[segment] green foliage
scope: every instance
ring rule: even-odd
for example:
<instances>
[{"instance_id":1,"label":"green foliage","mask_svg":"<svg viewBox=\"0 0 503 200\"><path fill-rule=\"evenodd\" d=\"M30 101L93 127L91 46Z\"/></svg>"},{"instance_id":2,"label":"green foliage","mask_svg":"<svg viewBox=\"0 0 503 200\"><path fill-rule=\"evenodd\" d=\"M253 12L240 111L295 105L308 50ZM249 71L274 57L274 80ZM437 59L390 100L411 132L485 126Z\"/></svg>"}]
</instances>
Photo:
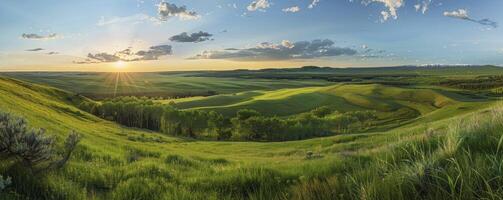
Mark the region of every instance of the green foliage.
<instances>
[{"instance_id":1,"label":"green foliage","mask_svg":"<svg viewBox=\"0 0 503 200\"><path fill-rule=\"evenodd\" d=\"M12 161L17 162L28 168L32 169L40 164L51 161L47 166L36 170L36 172L43 170L63 167L69 159L77 144L80 140L80 136L76 133L72 131L66 139L64 149L65 151L60 160L54 161L55 153L53 149L54 139L46 135L43 129L36 130L34 129L29 129L26 120L23 118L15 117L8 113L4 113L0 112L0 158L5 161Z\"/></svg>"},{"instance_id":2,"label":"green foliage","mask_svg":"<svg viewBox=\"0 0 503 200\"><path fill-rule=\"evenodd\" d=\"M254 110L246 109L242 109L237 112L237 117L236 115L237 120L243 121L248 119L252 117L255 117L260 116L260 113Z\"/></svg>"},{"instance_id":3,"label":"green foliage","mask_svg":"<svg viewBox=\"0 0 503 200\"><path fill-rule=\"evenodd\" d=\"M375 112L367 111L359 111L343 113L334 112L329 108L324 107L310 112L287 118L271 117L260 116L256 111L245 110L244 113L254 113L250 115L239 115L231 120L233 124L234 136L237 139L259 141L276 141L297 140L315 137L319 137L333 135L337 133L347 133L351 130L356 130L363 129L371 125L371 121L376 120Z\"/></svg>"},{"instance_id":4,"label":"green foliage","mask_svg":"<svg viewBox=\"0 0 503 200\"><path fill-rule=\"evenodd\" d=\"M0 176L0 192L1 192L11 184L12 179L9 177L4 178L1 174Z\"/></svg>"},{"instance_id":5,"label":"green foliage","mask_svg":"<svg viewBox=\"0 0 503 200\"><path fill-rule=\"evenodd\" d=\"M26 120L22 118L12 116L11 114L0 112L0 156L5 160L13 159L18 162L20 162L27 167L32 167L42 162L50 160L53 155L53 139L45 135L43 129L37 130L29 129Z\"/></svg>"},{"instance_id":6,"label":"green foliage","mask_svg":"<svg viewBox=\"0 0 503 200\"><path fill-rule=\"evenodd\" d=\"M110 119L127 126L142 128L146 127L150 127L154 130L159 130L166 134L194 138L205 139L228 140L276 141L297 140L316 137L333 135L337 133L346 133L352 130L360 131L371 126L371 122L377 119L375 112L365 111L358 111L342 113L337 112L331 107L326 106L318 108L310 112L287 118L271 117L265 116L254 110L248 109L238 110L235 118L229 119L223 117L223 115L213 111L208 112L200 110L180 110L167 105L155 103L146 98L124 97L102 102L104 103L99 110L104 110L100 115L106 119ZM135 141L139 139L130 138ZM154 112L155 117L151 117Z\"/></svg>"},{"instance_id":7,"label":"green foliage","mask_svg":"<svg viewBox=\"0 0 503 200\"><path fill-rule=\"evenodd\" d=\"M333 108L332 108L329 106L324 106L317 108L311 111L312 114L318 117L324 117L328 115L333 113L334 112Z\"/></svg>"}]
</instances>

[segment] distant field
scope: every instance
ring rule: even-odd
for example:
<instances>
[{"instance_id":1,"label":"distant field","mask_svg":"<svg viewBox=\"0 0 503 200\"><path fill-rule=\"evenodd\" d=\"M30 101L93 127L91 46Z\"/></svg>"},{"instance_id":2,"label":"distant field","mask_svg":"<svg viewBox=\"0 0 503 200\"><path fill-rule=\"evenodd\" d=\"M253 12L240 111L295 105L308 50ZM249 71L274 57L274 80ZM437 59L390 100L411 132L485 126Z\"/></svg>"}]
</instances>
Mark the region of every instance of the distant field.
<instances>
[{"instance_id":1,"label":"distant field","mask_svg":"<svg viewBox=\"0 0 503 200\"><path fill-rule=\"evenodd\" d=\"M229 78L199 77L195 77L189 76L194 73L58 73L42 72L40 73L4 73L4 75L18 79L41 84L48 85L83 95L92 98L99 99L117 96L138 96L161 97L167 98L172 97L203 96L232 93L253 90L272 90L284 88L296 88L310 86L321 86L330 84L331 83L323 80L284 80L280 81L268 79L251 79Z\"/></svg>"},{"instance_id":2,"label":"distant field","mask_svg":"<svg viewBox=\"0 0 503 200\"><path fill-rule=\"evenodd\" d=\"M496 88L503 87L503 81L495 81L487 76L498 76L503 75L503 68L492 66L456 66L452 67L393 67L371 68L329 68L309 67L284 69L243 70L225 71L168 72L134 73L96 73L74 72L22 72L0 73L2 75L22 80L51 86L83 95L95 99L100 99L118 96L139 96L173 98L201 96L211 96L217 94L227 94L260 90L274 90L292 88L327 86L336 83L364 83L369 84L374 83L397 86L424 85L430 86L435 85L453 87L461 87L478 88L477 79L485 79L484 88L494 90L486 92L498 95L502 92Z\"/></svg>"}]
</instances>

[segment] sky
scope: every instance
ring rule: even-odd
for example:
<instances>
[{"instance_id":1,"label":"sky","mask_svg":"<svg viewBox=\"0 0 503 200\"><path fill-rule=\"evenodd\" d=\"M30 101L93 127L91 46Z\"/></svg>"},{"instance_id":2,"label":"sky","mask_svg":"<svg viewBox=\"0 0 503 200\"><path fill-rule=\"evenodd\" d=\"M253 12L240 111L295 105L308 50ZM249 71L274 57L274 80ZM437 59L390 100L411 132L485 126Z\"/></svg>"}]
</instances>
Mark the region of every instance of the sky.
<instances>
[{"instance_id":1,"label":"sky","mask_svg":"<svg viewBox=\"0 0 503 200\"><path fill-rule=\"evenodd\" d=\"M0 0L0 71L163 71L247 69L295 67L311 65L337 67L367 67L409 65L480 65L484 64L503 65L503 31L499 24L503 19L503 1L499 0L163 0L97 0L75 1L47 0Z\"/></svg>"}]
</instances>

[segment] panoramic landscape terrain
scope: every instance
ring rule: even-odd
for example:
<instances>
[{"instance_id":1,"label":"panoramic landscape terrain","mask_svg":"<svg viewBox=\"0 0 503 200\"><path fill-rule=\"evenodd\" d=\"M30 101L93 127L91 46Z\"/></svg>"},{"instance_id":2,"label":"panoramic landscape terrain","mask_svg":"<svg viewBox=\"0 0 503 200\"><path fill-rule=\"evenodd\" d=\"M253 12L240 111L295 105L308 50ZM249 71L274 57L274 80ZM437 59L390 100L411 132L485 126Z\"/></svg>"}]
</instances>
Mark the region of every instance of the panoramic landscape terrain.
<instances>
[{"instance_id":1,"label":"panoramic landscape terrain","mask_svg":"<svg viewBox=\"0 0 503 200\"><path fill-rule=\"evenodd\" d=\"M0 36L0 200L21 199L101 199L105 200L208 199L306 200L361 199L405 200L416 199L477 199L492 200L503 199L503 34L498 27L503 2L462 0L343 0L339 1L317 0L282 1L277 0L161 1L120 0L75 2L37 1L0 1L0 25L4 34Z\"/></svg>"}]
</instances>

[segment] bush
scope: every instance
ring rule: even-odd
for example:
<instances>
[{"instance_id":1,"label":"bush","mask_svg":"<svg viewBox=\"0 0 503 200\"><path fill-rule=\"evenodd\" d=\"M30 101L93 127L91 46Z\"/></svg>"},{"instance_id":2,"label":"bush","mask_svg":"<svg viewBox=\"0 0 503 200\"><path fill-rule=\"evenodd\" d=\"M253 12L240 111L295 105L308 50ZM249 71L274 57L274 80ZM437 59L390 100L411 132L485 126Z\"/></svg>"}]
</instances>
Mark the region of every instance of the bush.
<instances>
[{"instance_id":1,"label":"bush","mask_svg":"<svg viewBox=\"0 0 503 200\"><path fill-rule=\"evenodd\" d=\"M54 151L54 139L46 135L44 129L29 129L25 119L13 116L7 113L0 112L0 157L5 161L10 161L21 164L23 166L32 169L42 163L50 161L43 169L56 168L61 168L69 159L78 142L80 141L80 136L76 133L72 131L66 139L64 148L65 150L60 160L54 161L55 154Z\"/></svg>"},{"instance_id":2,"label":"bush","mask_svg":"<svg viewBox=\"0 0 503 200\"><path fill-rule=\"evenodd\" d=\"M2 191L11 184L11 179L10 177L6 177L4 180L4 178L1 174L0 176L0 192Z\"/></svg>"},{"instance_id":3,"label":"bush","mask_svg":"<svg viewBox=\"0 0 503 200\"><path fill-rule=\"evenodd\" d=\"M26 120L22 118L15 117L7 113L0 113L0 156L6 160L9 159L13 159L20 162L24 165L30 167L44 161L50 160L53 155L53 139L44 135L45 131L42 129L37 130L29 129Z\"/></svg>"}]
</instances>

